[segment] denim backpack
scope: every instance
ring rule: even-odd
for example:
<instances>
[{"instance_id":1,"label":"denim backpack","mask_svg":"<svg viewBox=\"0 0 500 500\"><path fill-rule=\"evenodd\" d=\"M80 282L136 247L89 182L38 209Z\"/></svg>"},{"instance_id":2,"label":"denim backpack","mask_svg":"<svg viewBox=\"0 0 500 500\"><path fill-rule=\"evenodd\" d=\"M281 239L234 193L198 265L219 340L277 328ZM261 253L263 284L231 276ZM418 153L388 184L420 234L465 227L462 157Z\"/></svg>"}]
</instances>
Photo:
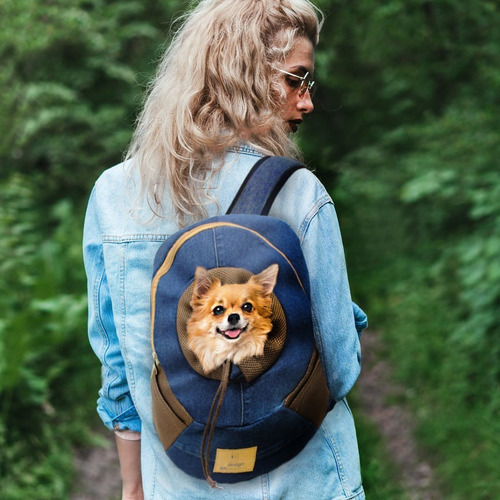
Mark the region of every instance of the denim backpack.
<instances>
[{"instance_id":1,"label":"denim backpack","mask_svg":"<svg viewBox=\"0 0 500 500\"><path fill-rule=\"evenodd\" d=\"M213 487L217 482L230 483L247 480L270 471L297 455L312 437L333 405L320 362L313 333L308 272L298 237L285 222L267 215L275 197L290 175L304 165L282 157L268 157L259 160L247 176L230 208L226 214L201 221L174 234L161 245L155 258L152 286L151 338L154 360L151 382L153 416L157 433L167 454L180 469L193 476L207 479ZM224 284L245 283L252 274L257 274L272 264L278 264L279 272L272 299L272 329L265 344L263 355L244 359L239 365L228 363L206 375L196 356L188 347L186 325L191 312L190 304L196 267L201 265Z\"/></svg>"}]
</instances>

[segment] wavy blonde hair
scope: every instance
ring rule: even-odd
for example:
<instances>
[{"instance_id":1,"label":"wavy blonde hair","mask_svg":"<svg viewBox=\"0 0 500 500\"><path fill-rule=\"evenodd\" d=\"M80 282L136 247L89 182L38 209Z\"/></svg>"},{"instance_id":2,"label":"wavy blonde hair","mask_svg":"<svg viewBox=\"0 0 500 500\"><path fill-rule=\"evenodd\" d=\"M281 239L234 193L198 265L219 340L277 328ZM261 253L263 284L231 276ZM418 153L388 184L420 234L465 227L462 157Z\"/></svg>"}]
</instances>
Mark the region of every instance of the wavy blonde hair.
<instances>
[{"instance_id":1,"label":"wavy blonde hair","mask_svg":"<svg viewBox=\"0 0 500 500\"><path fill-rule=\"evenodd\" d=\"M239 143L247 143L267 155L299 156L298 149L289 137L289 132L279 115L279 110L284 98L284 92L278 81L277 67L281 66L296 37L306 37L316 46L322 22L321 12L307 0L202 0L187 14L181 18L182 25L175 34L159 65L156 76L151 85L133 137L126 155L140 171L141 185L140 196L145 196L154 213L161 216L165 189L169 188L170 199L180 224L206 216L205 204L210 200L206 187L212 173L221 165L224 151Z\"/></svg>"}]
</instances>

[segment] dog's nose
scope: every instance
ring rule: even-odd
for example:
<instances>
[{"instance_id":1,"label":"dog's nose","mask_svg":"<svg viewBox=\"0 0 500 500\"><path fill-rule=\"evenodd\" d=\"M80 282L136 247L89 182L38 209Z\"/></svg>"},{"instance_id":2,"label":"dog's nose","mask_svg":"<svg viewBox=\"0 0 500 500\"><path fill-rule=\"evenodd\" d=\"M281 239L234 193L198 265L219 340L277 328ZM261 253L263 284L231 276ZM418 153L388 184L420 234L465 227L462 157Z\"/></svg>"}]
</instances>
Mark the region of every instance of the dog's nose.
<instances>
[{"instance_id":1,"label":"dog's nose","mask_svg":"<svg viewBox=\"0 0 500 500\"><path fill-rule=\"evenodd\" d=\"M233 325L238 323L240 319L240 317L239 315L234 313L235 314L231 314L228 316L228 320L229 324Z\"/></svg>"}]
</instances>

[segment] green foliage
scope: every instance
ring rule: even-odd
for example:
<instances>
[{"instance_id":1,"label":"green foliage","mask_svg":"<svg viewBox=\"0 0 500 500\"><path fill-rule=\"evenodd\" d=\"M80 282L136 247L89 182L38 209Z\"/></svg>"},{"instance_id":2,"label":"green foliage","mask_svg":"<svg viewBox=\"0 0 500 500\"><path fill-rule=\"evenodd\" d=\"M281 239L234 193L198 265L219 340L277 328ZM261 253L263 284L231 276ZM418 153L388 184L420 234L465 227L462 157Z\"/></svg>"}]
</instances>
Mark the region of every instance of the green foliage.
<instances>
[{"instance_id":1,"label":"green foliage","mask_svg":"<svg viewBox=\"0 0 500 500\"><path fill-rule=\"evenodd\" d=\"M496 311L500 304L500 193L498 117L500 74L500 6L492 0L419 0L359 1L320 0L328 15L317 57L318 90L315 116L302 139L306 158L333 191L340 216L354 296L369 311L372 325L384 327L392 358L420 422L419 435L435 459L438 474L447 488L447 499L495 498L500 490L496 467L500 452L499 431L500 338ZM119 161L129 139L144 85L152 74L159 45L164 41L172 14L187 5L180 0L69 0L5 0L0 3L0 17L7 20L0 33L0 87L0 357L0 480L3 499L66 498L71 474L70 448L85 438L85 429L91 424L99 369L86 342L85 288L80 246L84 202L97 175L106 167ZM399 493L386 485L391 482L375 431L360 418L360 442L371 461L362 460L369 498L397 498Z\"/></svg>"},{"instance_id":2,"label":"green foliage","mask_svg":"<svg viewBox=\"0 0 500 500\"><path fill-rule=\"evenodd\" d=\"M494 70L498 65L499 33L494 28L499 12L499 3L489 0L443 0L436 2L425 0L391 0L387 2L364 0L349 3L342 0L323 0L317 3L325 10L327 15L317 54L317 77L319 87L315 100L316 112L304 145L306 156L325 178L334 179L337 172L335 164L342 157L370 144L377 144L388 133L404 124L418 123L428 114L440 114L463 91L488 93L492 99L498 99L498 73Z\"/></svg>"},{"instance_id":3,"label":"green foliage","mask_svg":"<svg viewBox=\"0 0 500 500\"><path fill-rule=\"evenodd\" d=\"M3 166L2 174L15 170L43 177L44 189L42 195L49 203L61 196L85 196L97 174L104 168L118 162L130 136L136 110L141 100L138 84L144 84L154 68L152 59L162 37L159 22L166 20L177 2L169 2L168 8L160 2L81 0L43 2L35 0L7 0L0 8L1 18L10 20L0 35L0 54L4 63L0 71L0 82L5 90L2 101L0 127L5 131L0 140L0 160Z\"/></svg>"},{"instance_id":4,"label":"green foliage","mask_svg":"<svg viewBox=\"0 0 500 500\"><path fill-rule=\"evenodd\" d=\"M92 184L103 169L119 161L129 139L144 85L154 69L157 48L164 39L171 15L181 2L154 0L146 3L137 1L72 0L68 1L7 0L0 2L0 17L6 21L0 33L0 85L3 91L0 106L0 371L0 489L5 500L32 498L50 499L67 497L72 470L72 448L87 438L87 431L97 420L94 411L100 366L89 348L86 333L86 290L81 251L81 235L84 205Z\"/></svg>"},{"instance_id":5,"label":"green foliage","mask_svg":"<svg viewBox=\"0 0 500 500\"><path fill-rule=\"evenodd\" d=\"M350 3L326 0L321 3L329 12L317 60L317 79L321 82L313 126L305 137L306 155L326 182L331 185L340 216L354 297L370 312L371 325L384 329L391 357L420 423L419 435L435 461L438 477L444 482L447 498L497 498L500 488L496 466L500 452L498 432L500 369L500 330L497 311L500 304L500 172L497 166L500 150L498 109L500 76L500 34L494 27L500 20L500 5L494 1L445 0L437 3L424 0L359 1Z\"/></svg>"},{"instance_id":6,"label":"green foliage","mask_svg":"<svg viewBox=\"0 0 500 500\"><path fill-rule=\"evenodd\" d=\"M497 311L500 300L500 266L498 259L500 244L500 175L496 166L500 151L500 139L495 132L499 125L497 116L479 99L474 101L467 97L456 101L439 117L429 117L420 124L402 127L387 135L378 147L362 148L342 162L342 178L338 187L340 200L347 206L348 200L363 200L363 204L349 206L347 233L355 232L356 241L367 241L367 246L348 246L351 267L356 284L370 303L391 347L391 356L420 420L420 436L436 460L435 467L451 492L449 498L492 498L500 488L496 464L500 443L492 438L498 430L499 399L496 389L500 382L500 333Z\"/></svg>"},{"instance_id":7,"label":"green foliage","mask_svg":"<svg viewBox=\"0 0 500 500\"><path fill-rule=\"evenodd\" d=\"M93 392L98 380L97 365L86 347L86 299L80 249L81 245L80 214L75 214L72 205L67 201L61 201L45 214L38 212L34 182L23 175L17 174L0 184L0 270L2 277L0 285L0 398L2 403L0 413L0 480L2 484L2 499L33 498L62 498L71 472L71 444L78 435L83 436L85 427L84 422L94 411L87 396ZM40 233L40 227L52 226L50 232ZM92 367L96 376L87 376Z\"/></svg>"}]
</instances>

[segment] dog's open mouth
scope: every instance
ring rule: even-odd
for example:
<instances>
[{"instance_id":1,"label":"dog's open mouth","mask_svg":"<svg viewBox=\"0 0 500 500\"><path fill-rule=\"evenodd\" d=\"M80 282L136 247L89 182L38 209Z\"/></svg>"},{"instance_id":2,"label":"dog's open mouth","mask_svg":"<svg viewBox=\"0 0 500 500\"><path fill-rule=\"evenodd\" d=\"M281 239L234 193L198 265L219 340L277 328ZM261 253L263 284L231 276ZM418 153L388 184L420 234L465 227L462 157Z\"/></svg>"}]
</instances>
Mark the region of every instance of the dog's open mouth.
<instances>
[{"instance_id":1,"label":"dog's open mouth","mask_svg":"<svg viewBox=\"0 0 500 500\"><path fill-rule=\"evenodd\" d=\"M220 330L217 326L217 332L225 337L230 340L237 340L246 329L248 327L246 326L242 328L237 328L225 330L226 331Z\"/></svg>"}]
</instances>

